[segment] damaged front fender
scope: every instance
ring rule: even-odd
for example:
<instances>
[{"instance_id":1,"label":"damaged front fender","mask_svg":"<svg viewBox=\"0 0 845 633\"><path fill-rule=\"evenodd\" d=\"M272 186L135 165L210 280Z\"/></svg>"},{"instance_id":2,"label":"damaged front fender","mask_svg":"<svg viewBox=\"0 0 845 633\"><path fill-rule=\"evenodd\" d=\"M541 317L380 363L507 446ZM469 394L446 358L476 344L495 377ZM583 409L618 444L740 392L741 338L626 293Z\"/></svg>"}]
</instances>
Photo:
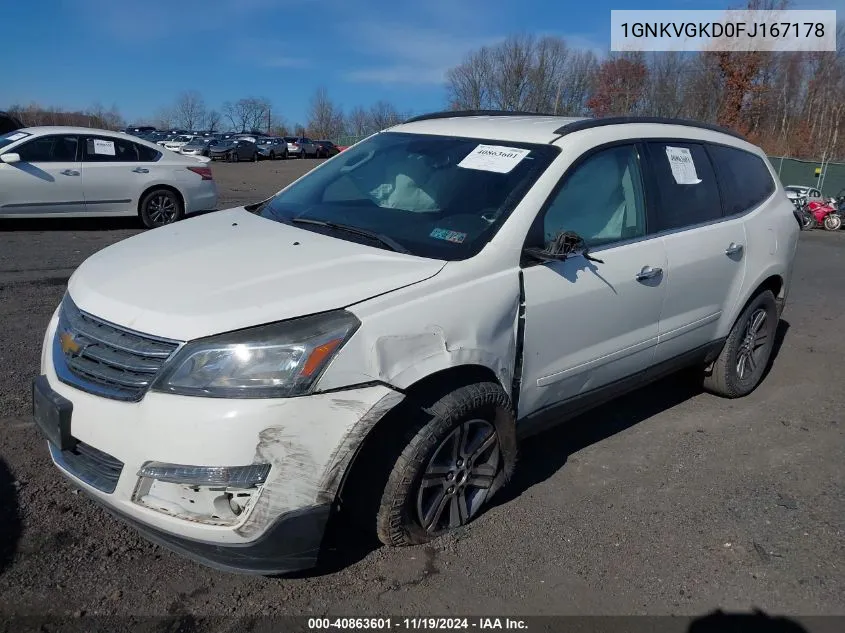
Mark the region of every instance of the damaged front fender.
<instances>
[{"instance_id":1,"label":"damaged front fender","mask_svg":"<svg viewBox=\"0 0 845 633\"><path fill-rule=\"evenodd\" d=\"M363 388L291 399L277 423L259 431L253 463L271 465L270 473L251 512L235 531L244 538L254 538L261 534L283 514L332 502L348 465L362 440L384 414L402 401L402 394L385 386L373 386Z\"/></svg>"}]
</instances>

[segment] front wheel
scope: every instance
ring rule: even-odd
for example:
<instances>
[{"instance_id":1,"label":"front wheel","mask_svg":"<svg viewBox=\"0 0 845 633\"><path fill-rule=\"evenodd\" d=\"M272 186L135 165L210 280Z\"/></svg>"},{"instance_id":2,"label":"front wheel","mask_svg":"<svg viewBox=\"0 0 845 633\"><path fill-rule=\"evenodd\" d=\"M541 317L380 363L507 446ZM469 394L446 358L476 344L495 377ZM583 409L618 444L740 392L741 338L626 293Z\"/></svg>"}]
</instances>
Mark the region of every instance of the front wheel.
<instances>
[{"instance_id":1,"label":"front wheel","mask_svg":"<svg viewBox=\"0 0 845 633\"><path fill-rule=\"evenodd\" d=\"M140 204L139 215L145 227L152 229L178 221L183 215L183 208L179 196L171 190L165 189L156 189L145 195Z\"/></svg>"},{"instance_id":2,"label":"front wheel","mask_svg":"<svg viewBox=\"0 0 845 633\"><path fill-rule=\"evenodd\" d=\"M236 152L230 152L228 156L228 162L239 162L239 158Z\"/></svg>"},{"instance_id":3,"label":"front wheel","mask_svg":"<svg viewBox=\"0 0 845 633\"><path fill-rule=\"evenodd\" d=\"M421 410L423 417L416 426L417 430L396 460L382 496L376 523L378 539L387 545L398 546L422 544L448 531L470 523L510 475L515 455L514 443L511 438L514 420L509 397L498 384L484 382L458 388Z\"/></svg>"},{"instance_id":4,"label":"front wheel","mask_svg":"<svg viewBox=\"0 0 845 633\"><path fill-rule=\"evenodd\" d=\"M713 364L712 370L705 377L703 387L712 393L728 398L736 398L750 394L761 382L767 368L773 350L778 321L777 308L773 292L766 290L754 296L735 323L719 355Z\"/></svg>"},{"instance_id":5,"label":"front wheel","mask_svg":"<svg viewBox=\"0 0 845 633\"><path fill-rule=\"evenodd\" d=\"M826 216L824 220L824 228L829 231L834 231L839 229L842 225L842 220L840 215L833 213Z\"/></svg>"},{"instance_id":6,"label":"front wheel","mask_svg":"<svg viewBox=\"0 0 845 633\"><path fill-rule=\"evenodd\" d=\"M254 153L252 156L252 162L258 162L259 158L259 157L258 153Z\"/></svg>"}]
</instances>

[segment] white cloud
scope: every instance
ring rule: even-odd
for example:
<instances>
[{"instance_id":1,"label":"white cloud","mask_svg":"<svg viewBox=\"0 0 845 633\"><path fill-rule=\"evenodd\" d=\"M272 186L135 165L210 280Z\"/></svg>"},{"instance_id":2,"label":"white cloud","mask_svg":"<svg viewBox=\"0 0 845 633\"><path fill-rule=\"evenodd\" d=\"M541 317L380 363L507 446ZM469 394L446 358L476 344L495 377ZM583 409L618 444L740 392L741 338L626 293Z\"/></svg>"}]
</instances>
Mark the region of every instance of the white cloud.
<instances>
[{"instance_id":1,"label":"white cloud","mask_svg":"<svg viewBox=\"0 0 845 633\"><path fill-rule=\"evenodd\" d=\"M461 62L466 54L483 46L502 41L503 36L488 37L468 36L465 32L459 35L440 29L425 29L409 27L403 24L382 22L358 23L344 29L352 40L351 44L357 48L358 52L372 58L388 61L381 63L376 62L347 71L342 75L346 80L354 82L389 83L439 84L444 83L446 71Z\"/></svg>"}]
</instances>

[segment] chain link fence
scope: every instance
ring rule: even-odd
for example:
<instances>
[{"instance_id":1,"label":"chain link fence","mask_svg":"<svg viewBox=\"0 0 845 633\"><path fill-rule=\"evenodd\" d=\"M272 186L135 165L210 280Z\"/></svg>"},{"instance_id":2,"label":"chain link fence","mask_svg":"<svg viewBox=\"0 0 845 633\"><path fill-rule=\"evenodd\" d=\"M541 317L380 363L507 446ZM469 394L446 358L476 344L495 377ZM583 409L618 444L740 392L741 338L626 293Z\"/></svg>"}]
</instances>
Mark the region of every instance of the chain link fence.
<instances>
[{"instance_id":1,"label":"chain link fence","mask_svg":"<svg viewBox=\"0 0 845 633\"><path fill-rule=\"evenodd\" d=\"M769 156L769 160L777 171L783 186L793 185L814 187L820 190L825 197L837 196L845 187L845 163L824 162L783 157Z\"/></svg>"}]
</instances>

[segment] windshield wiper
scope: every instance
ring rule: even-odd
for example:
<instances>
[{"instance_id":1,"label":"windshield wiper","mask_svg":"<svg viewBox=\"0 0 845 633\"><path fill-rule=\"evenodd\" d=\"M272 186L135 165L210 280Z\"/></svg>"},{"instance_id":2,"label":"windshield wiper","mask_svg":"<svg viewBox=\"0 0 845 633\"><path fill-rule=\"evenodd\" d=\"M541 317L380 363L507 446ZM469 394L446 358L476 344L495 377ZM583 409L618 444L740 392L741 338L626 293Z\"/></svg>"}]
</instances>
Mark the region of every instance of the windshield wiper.
<instances>
[{"instance_id":1,"label":"windshield wiper","mask_svg":"<svg viewBox=\"0 0 845 633\"><path fill-rule=\"evenodd\" d=\"M289 221L294 224L306 224L324 227L366 237L379 242L393 251L405 254L410 254L409 250L388 236L356 227L326 221L304 218L294 218Z\"/></svg>"}]
</instances>

